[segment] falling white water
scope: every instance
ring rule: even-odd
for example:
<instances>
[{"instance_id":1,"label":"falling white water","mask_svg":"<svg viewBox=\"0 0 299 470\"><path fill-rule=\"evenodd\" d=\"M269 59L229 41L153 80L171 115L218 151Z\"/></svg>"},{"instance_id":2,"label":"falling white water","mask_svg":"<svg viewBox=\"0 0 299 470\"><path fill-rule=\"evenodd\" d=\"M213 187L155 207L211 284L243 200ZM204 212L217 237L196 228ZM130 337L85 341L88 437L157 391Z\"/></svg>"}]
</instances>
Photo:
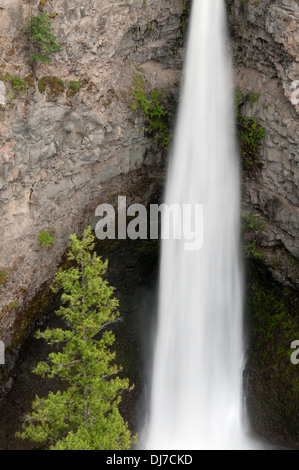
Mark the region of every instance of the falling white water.
<instances>
[{"instance_id":1,"label":"falling white water","mask_svg":"<svg viewBox=\"0 0 299 470\"><path fill-rule=\"evenodd\" d=\"M233 100L231 66L227 49L226 13L224 0L194 0L193 4L182 93L173 151L168 177L165 199L166 204L204 204L204 246L198 251L185 251L183 239L163 241L161 259L159 312L155 350L149 423L145 447L149 449L243 449L252 448L252 443L246 435L243 420L242 371L243 359L242 308L242 270L239 254L239 174L237 150L235 145Z\"/></svg>"}]
</instances>

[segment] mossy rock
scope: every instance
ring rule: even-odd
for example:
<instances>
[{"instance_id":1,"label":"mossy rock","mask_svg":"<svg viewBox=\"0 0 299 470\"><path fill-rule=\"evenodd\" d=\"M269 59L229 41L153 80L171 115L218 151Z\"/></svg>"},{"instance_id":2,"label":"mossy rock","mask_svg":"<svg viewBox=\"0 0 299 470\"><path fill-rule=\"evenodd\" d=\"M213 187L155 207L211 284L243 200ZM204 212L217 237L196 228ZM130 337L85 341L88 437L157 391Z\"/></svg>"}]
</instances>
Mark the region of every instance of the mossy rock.
<instances>
[{"instance_id":1,"label":"mossy rock","mask_svg":"<svg viewBox=\"0 0 299 470\"><path fill-rule=\"evenodd\" d=\"M47 90L49 94L50 97L54 98L58 96L64 92L65 88L65 84L62 80L55 76L51 77L52 76L46 76L41 78L38 82L38 88L41 93L43 93Z\"/></svg>"},{"instance_id":2,"label":"mossy rock","mask_svg":"<svg viewBox=\"0 0 299 470\"><path fill-rule=\"evenodd\" d=\"M69 88L66 94L67 94L68 97L72 97L80 91L81 87L81 83L78 81L70 81L69 86Z\"/></svg>"},{"instance_id":3,"label":"mossy rock","mask_svg":"<svg viewBox=\"0 0 299 470\"><path fill-rule=\"evenodd\" d=\"M289 446L296 442L298 417L298 393L299 389L298 372L298 366L293 365L291 361L291 343L299 337L299 321L298 317L299 301L299 293L276 282L265 266L257 261L249 260L248 265L248 273L246 297L245 322L247 339L247 364L245 370L246 393L249 413L254 430L277 444Z\"/></svg>"},{"instance_id":4,"label":"mossy rock","mask_svg":"<svg viewBox=\"0 0 299 470\"><path fill-rule=\"evenodd\" d=\"M19 76L12 76L11 74L7 73L4 75L0 73L0 80L4 81L9 84L13 93L13 98L16 96L21 96L25 93L26 95L28 92L29 88L34 88L35 86L34 80L32 75L28 75L27 77L23 78ZM15 66L16 69L19 66Z\"/></svg>"},{"instance_id":5,"label":"mossy rock","mask_svg":"<svg viewBox=\"0 0 299 470\"><path fill-rule=\"evenodd\" d=\"M7 351L8 353L12 350L19 347L26 335L34 325L35 321L46 313L51 303L53 297L53 293L50 289L49 285L45 284L39 291L35 296L29 303L25 309L19 309L16 320L14 326L14 335L13 340L11 345Z\"/></svg>"},{"instance_id":6,"label":"mossy rock","mask_svg":"<svg viewBox=\"0 0 299 470\"><path fill-rule=\"evenodd\" d=\"M12 78L12 76L8 73L7 72L4 76L1 72L0 74L0 79L1 81L10 82Z\"/></svg>"},{"instance_id":7,"label":"mossy rock","mask_svg":"<svg viewBox=\"0 0 299 470\"><path fill-rule=\"evenodd\" d=\"M35 87L35 84L34 79L32 75L29 75L24 78L24 79L28 87L33 87L31 88Z\"/></svg>"},{"instance_id":8,"label":"mossy rock","mask_svg":"<svg viewBox=\"0 0 299 470\"><path fill-rule=\"evenodd\" d=\"M8 305L3 307L2 310L2 314L8 313L14 310L19 308L19 302L18 300L14 300L9 304Z\"/></svg>"},{"instance_id":9,"label":"mossy rock","mask_svg":"<svg viewBox=\"0 0 299 470\"><path fill-rule=\"evenodd\" d=\"M7 281L8 275L6 271L4 270L2 271L0 271L0 286L5 284Z\"/></svg>"},{"instance_id":10,"label":"mossy rock","mask_svg":"<svg viewBox=\"0 0 299 470\"><path fill-rule=\"evenodd\" d=\"M180 28L184 35L185 31L186 32L189 21L190 13L191 12L192 0L183 0L183 10L180 19Z\"/></svg>"}]
</instances>

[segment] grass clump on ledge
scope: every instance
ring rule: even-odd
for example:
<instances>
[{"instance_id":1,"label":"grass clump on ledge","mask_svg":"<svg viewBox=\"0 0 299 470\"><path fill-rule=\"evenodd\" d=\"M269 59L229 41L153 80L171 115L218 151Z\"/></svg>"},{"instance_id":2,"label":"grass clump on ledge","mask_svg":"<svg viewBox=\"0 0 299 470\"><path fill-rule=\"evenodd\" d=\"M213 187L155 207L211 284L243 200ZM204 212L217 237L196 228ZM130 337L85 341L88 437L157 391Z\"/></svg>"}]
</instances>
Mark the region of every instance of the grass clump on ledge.
<instances>
[{"instance_id":1,"label":"grass clump on ledge","mask_svg":"<svg viewBox=\"0 0 299 470\"><path fill-rule=\"evenodd\" d=\"M7 272L4 270L2 271L0 271L0 288L1 286L2 285L3 285L7 282L8 276Z\"/></svg>"},{"instance_id":2,"label":"grass clump on ledge","mask_svg":"<svg viewBox=\"0 0 299 470\"><path fill-rule=\"evenodd\" d=\"M68 90L66 94L68 97L72 97L80 91L81 87L81 83L78 81L70 81Z\"/></svg>"},{"instance_id":3,"label":"grass clump on ledge","mask_svg":"<svg viewBox=\"0 0 299 470\"><path fill-rule=\"evenodd\" d=\"M15 96L22 96L24 92L27 95L29 88L34 87L34 81L32 75L28 75L28 76L24 78L17 76L13 76L8 73L4 75L0 73L0 80L5 82L9 84L11 89L11 90L10 94L11 98L15 98Z\"/></svg>"},{"instance_id":4,"label":"grass clump on ledge","mask_svg":"<svg viewBox=\"0 0 299 470\"><path fill-rule=\"evenodd\" d=\"M45 76L38 81L38 88L41 93L45 92L47 88L49 95L53 98L58 96L63 93L65 89L65 86L64 81L55 76L51 77L52 76Z\"/></svg>"}]
</instances>

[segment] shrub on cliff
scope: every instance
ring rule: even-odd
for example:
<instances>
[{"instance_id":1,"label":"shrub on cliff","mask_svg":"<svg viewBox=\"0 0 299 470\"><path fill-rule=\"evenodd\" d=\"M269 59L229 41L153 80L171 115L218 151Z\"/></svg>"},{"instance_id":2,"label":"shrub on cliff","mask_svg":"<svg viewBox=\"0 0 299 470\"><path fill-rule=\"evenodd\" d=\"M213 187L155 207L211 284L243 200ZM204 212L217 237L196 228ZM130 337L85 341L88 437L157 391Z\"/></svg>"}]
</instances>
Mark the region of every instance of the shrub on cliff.
<instances>
[{"instance_id":1,"label":"shrub on cliff","mask_svg":"<svg viewBox=\"0 0 299 470\"><path fill-rule=\"evenodd\" d=\"M142 114L146 120L146 130L149 137L162 148L162 150L166 152L172 137L171 129L171 117L166 105L167 100L169 100L164 89L147 90L145 81L141 75L137 75L134 79L135 88L131 90L133 99L131 106L136 113L140 107Z\"/></svg>"},{"instance_id":2,"label":"shrub on cliff","mask_svg":"<svg viewBox=\"0 0 299 470\"><path fill-rule=\"evenodd\" d=\"M30 62L36 63L39 61L43 63L48 63L52 62L51 55L57 52L61 52L61 46L57 43L55 35L53 33L52 22L45 13L41 13L38 15L32 17L30 21L26 24L25 28L25 32L30 35L30 40L33 46L34 50L30 55Z\"/></svg>"},{"instance_id":3,"label":"shrub on cliff","mask_svg":"<svg viewBox=\"0 0 299 470\"><path fill-rule=\"evenodd\" d=\"M115 354L110 349L114 342L114 335L106 328L118 318L118 300L112 296L114 288L109 286L105 278L107 263L92 253L94 240L90 227L84 231L82 241L72 234L68 258L74 266L66 270L60 269L55 278L54 291L62 291L62 305L57 313L65 320L66 329L56 328L38 332L37 337L45 339L50 345L61 345L60 351L50 353L46 362L40 362L33 371L45 378L58 377L67 384L62 391L52 392L45 398L36 397L33 403L33 410L25 419L22 432L16 436L24 439L28 438L52 450L112 450L129 449L135 441L130 432L119 411L122 391L129 388L128 379L118 377L120 369L114 362Z\"/></svg>"}]
</instances>

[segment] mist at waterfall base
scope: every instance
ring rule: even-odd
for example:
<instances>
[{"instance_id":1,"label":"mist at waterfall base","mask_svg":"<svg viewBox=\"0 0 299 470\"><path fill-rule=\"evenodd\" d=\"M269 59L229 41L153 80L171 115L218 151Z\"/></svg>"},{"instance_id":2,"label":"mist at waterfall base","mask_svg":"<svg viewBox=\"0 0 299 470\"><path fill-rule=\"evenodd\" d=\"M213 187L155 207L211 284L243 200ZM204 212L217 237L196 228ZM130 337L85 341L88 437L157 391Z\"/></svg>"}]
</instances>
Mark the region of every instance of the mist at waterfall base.
<instances>
[{"instance_id":1,"label":"mist at waterfall base","mask_svg":"<svg viewBox=\"0 0 299 470\"><path fill-rule=\"evenodd\" d=\"M244 360L243 343L243 297L242 264L239 250L240 204L239 161L234 129L233 82L227 39L226 9L224 0L193 0L184 73L179 110L169 168L164 203L169 204L204 204L203 247L196 251L187 251L184 246L185 240L162 240L157 329L155 342L149 416L143 447L149 449L221 450L256 449L260 446L247 435L246 416L243 405L242 370Z\"/></svg>"}]
</instances>

